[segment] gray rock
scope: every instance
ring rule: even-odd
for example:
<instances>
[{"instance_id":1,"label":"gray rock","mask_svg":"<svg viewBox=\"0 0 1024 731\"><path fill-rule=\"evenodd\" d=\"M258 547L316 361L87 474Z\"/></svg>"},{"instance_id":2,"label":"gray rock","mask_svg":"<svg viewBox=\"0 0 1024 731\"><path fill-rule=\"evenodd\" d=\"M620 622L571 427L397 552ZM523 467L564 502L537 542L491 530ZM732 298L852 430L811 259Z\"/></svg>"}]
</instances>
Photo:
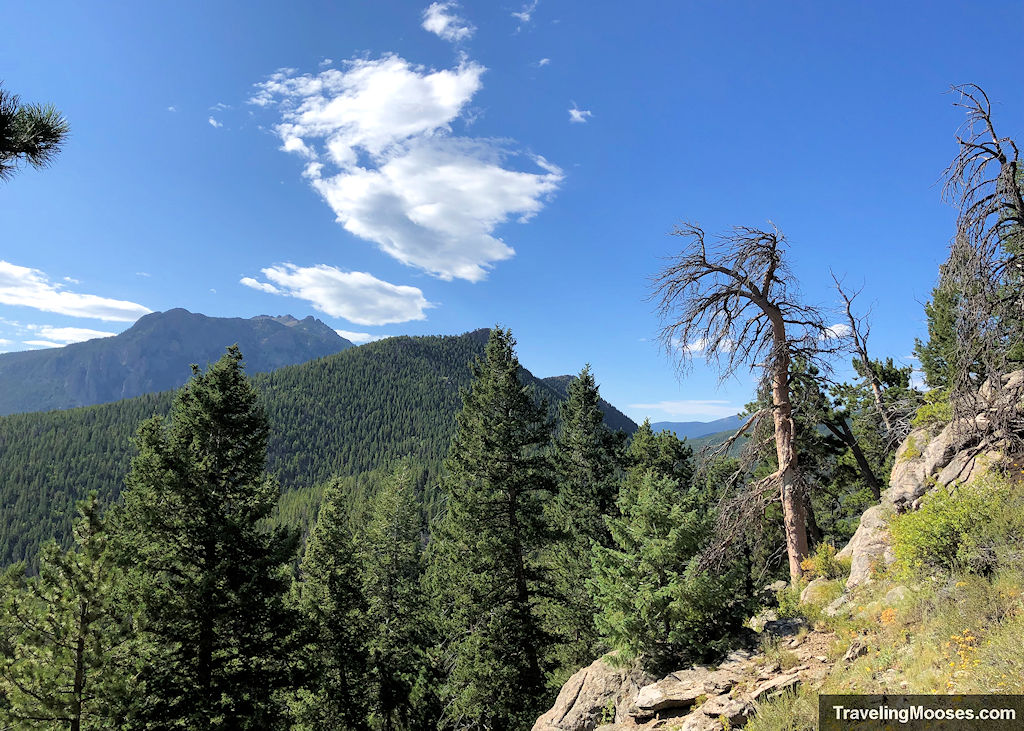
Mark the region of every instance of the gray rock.
<instances>
[{"instance_id":1,"label":"gray rock","mask_svg":"<svg viewBox=\"0 0 1024 731\"><path fill-rule=\"evenodd\" d=\"M634 702L636 712L631 714L639 718L648 717L667 709L685 709L693 706L699 697L722 694L734 687L739 681L738 675L727 669L710 672L706 668L695 667L675 672L657 682L640 689Z\"/></svg>"},{"instance_id":2,"label":"gray rock","mask_svg":"<svg viewBox=\"0 0 1024 731\"><path fill-rule=\"evenodd\" d=\"M722 723L717 719L698 711L686 716L682 724L672 728L677 728L681 731L723 731L724 727Z\"/></svg>"},{"instance_id":3,"label":"gray rock","mask_svg":"<svg viewBox=\"0 0 1024 731\"><path fill-rule=\"evenodd\" d=\"M806 603L820 603L824 597L826 587L831 584L831 580L824 577L819 577L812 580L802 591L800 597L801 602Z\"/></svg>"},{"instance_id":4,"label":"gray rock","mask_svg":"<svg viewBox=\"0 0 1024 731\"><path fill-rule=\"evenodd\" d=\"M788 689L797 687L801 682L799 674L794 673L778 676L766 681L753 691L750 696L751 700L755 702L767 700L776 696Z\"/></svg>"},{"instance_id":5,"label":"gray rock","mask_svg":"<svg viewBox=\"0 0 1024 731\"><path fill-rule=\"evenodd\" d=\"M616 710L616 721L626 721L625 714L622 710L629 706L640 688L655 679L637 668L617 668L610 665L602 658L576 673L563 685L553 707L539 718L533 726L533 731L592 731L601 723L610 703Z\"/></svg>"},{"instance_id":6,"label":"gray rock","mask_svg":"<svg viewBox=\"0 0 1024 731\"><path fill-rule=\"evenodd\" d=\"M897 604L906 598L910 592L906 586L898 585L890 590L885 596L883 602L888 605L893 605Z\"/></svg>"},{"instance_id":7,"label":"gray rock","mask_svg":"<svg viewBox=\"0 0 1024 731\"><path fill-rule=\"evenodd\" d=\"M887 521L884 516L886 512L885 506L878 505L870 508L863 514L855 535L847 545L838 555L842 557L851 557L851 572L846 584L847 591L869 581L873 567L880 562L891 564L894 558L891 548Z\"/></svg>"},{"instance_id":8,"label":"gray rock","mask_svg":"<svg viewBox=\"0 0 1024 731\"><path fill-rule=\"evenodd\" d=\"M855 640L851 645L843 657L843 662L851 662L858 658L867 654L868 650L866 644L859 640Z\"/></svg>"},{"instance_id":9,"label":"gray rock","mask_svg":"<svg viewBox=\"0 0 1024 731\"><path fill-rule=\"evenodd\" d=\"M726 694L713 697L700 706L700 712L715 718L724 717L729 720L731 726L742 726L754 712L752 704L745 699L733 698Z\"/></svg>"}]
</instances>

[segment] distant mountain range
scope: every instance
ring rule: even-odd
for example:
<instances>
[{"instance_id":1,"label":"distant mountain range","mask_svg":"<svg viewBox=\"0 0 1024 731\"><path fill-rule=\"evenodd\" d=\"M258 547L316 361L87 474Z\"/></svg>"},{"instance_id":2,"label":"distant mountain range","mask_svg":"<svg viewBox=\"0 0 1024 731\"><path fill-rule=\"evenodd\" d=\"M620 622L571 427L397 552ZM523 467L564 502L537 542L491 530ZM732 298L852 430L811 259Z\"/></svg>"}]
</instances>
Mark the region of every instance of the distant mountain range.
<instances>
[{"instance_id":1,"label":"distant mountain range","mask_svg":"<svg viewBox=\"0 0 1024 731\"><path fill-rule=\"evenodd\" d=\"M94 405L181 387L190 376L190 364L206 365L218 359L229 344L239 344L249 373L265 372L337 353L353 346L326 324L310 316L300 320L288 315L274 317L263 315L248 319L210 317L179 308L144 316L120 335L72 344L58 348L0 354L0 415Z\"/></svg>"},{"instance_id":2,"label":"distant mountain range","mask_svg":"<svg viewBox=\"0 0 1024 731\"><path fill-rule=\"evenodd\" d=\"M731 416L708 422L691 421L687 422L662 422L652 423L651 427L655 432L664 431L674 431L679 438L694 439L726 431L735 430L742 426L743 420L738 416Z\"/></svg>"}]
</instances>

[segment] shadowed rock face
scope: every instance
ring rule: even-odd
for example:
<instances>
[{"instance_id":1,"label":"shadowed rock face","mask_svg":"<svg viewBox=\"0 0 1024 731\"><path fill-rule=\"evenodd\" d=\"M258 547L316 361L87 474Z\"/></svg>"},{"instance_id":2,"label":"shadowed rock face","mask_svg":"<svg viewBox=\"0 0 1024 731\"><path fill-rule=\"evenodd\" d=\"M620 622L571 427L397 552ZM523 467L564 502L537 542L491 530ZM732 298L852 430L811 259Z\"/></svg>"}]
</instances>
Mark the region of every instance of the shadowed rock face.
<instances>
[{"instance_id":1,"label":"shadowed rock face","mask_svg":"<svg viewBox=\"0 0 1024 731\"><path fill-rule=\"evenodd\" d=\"M353 345L324 323L312 317L299 320L290 316L260 316L249 319L209 317L180 308L146 315L120 335L50 349L0 354L0 415L86 406L177 388L191 376L190 364L204 366L220 357L228 345L239 344L249 372L263 372L333 354Z\"/></svg>"}]
</instances>

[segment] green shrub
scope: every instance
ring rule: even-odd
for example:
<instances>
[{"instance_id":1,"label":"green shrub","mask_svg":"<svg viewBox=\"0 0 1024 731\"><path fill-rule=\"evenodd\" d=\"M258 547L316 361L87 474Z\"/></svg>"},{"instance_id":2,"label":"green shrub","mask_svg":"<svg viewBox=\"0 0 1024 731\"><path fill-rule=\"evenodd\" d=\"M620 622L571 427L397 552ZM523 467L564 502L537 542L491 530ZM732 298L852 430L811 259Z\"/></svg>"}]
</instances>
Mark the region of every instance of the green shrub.
<instances>
[{"instance_id":1,"label":"green shrub","mask_svg":"<svg viewBox=\"0 0 1024 731\"><path fill-rule=\"evenodd\" d=\"M936 423L945 424L952 420L952 408L948 391L944 389L936 389L924 394L924 404L919 407L912 422L913 427L921 427Z\"/></svg>"},{"instance_id":2,"label":"green shrub","mask_svg":"<svg viewBox=\"0 0 1024 731\"><path fill-rule=\"evenodd\" d=\"M969 485L950 488L938 488L923 499L920 509L894 518L890 525L895 556L901 572L924 574L941 572L989 575L999 566L1020 564L1021 539L1024 535L1024 498L1020 485L994 475L988 475Z\"/></svg>"},{"instance_id":3,"label":"green shrub","mask_svg":"<svg viewBox=\"0 0 1024 731\"><path fill-rule=\"evenodd\" d=\"M802 569L806 572L805 578L825 578L831 580L845 578L849 575L851 563L849 558L837 559L837 549L830 543L821 543L817 547L814 555L801 562Z\"/></svg>"},{"instance_id":4,"label":"green shrub","mask_svg":"<svg viewBox=\"0 0 1024 731\"><path fill-rule=\"evenodd\" d=\"M803 617L800 601L800 595L804 586L802 583L795 586L790 585L782 589L777 592L778 609L777 614L781 619Z\"/></svg>"}]
</instances>

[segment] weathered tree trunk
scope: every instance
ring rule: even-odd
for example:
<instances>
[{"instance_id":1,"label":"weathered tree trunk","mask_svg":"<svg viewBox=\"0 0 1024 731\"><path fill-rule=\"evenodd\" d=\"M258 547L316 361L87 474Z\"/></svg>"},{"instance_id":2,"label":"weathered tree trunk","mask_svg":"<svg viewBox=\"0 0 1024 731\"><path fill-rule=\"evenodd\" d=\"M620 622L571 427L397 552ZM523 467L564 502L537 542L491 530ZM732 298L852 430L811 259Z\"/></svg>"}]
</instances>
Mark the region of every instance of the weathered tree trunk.
<instances>
[{"instance_id":1,"label":"weathered tree trunk","mask_svg":"<svg viewBox=\"0 0 1024 731\"><path fill-rule=\"evenodd\" d=\"M804 505L795 447L795 428L792 416L789 382L790 357L783 330L781 337L777 331L772 378L773 413L779 478L783 511L784 526L791 579L794 583L802 577L801 562L808 556L808 545L806 527L806 511Z\"/></svg>"}]
</instances>

